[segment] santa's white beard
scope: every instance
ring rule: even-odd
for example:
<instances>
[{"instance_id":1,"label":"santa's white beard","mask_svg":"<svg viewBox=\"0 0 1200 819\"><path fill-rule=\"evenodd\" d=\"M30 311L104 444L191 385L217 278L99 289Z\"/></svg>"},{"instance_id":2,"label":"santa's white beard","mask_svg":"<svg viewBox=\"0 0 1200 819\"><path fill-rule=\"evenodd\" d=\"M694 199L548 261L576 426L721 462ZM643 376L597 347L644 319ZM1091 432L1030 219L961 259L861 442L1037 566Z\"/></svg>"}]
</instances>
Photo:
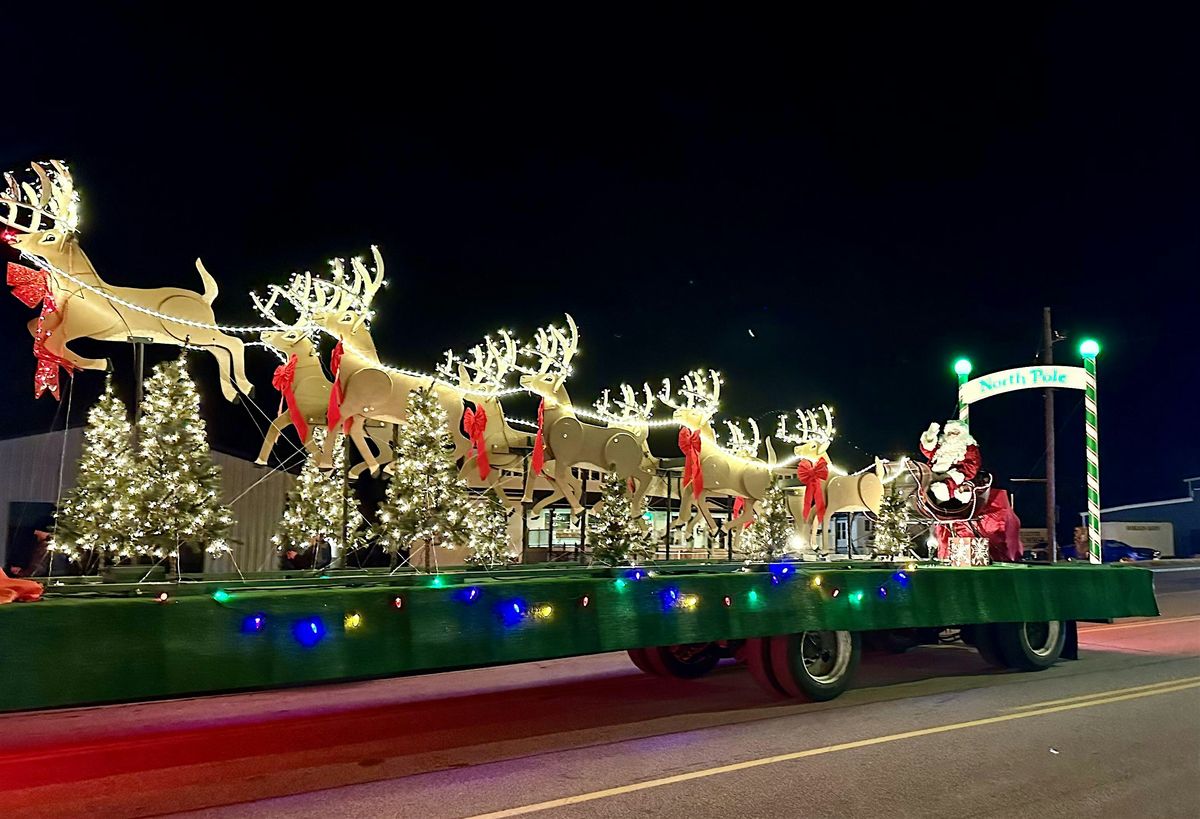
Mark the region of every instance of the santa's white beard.
<instances>
[{"instance_id":1,"label":"santa's white beard","mask_svg":"<svg viewBox=\"0 0 1200 819\"><path fill-rule=\"evenodd\" d=\"M933 472L940 473L946 472L965 459L968 447L973 443L968 436L957 436L944 436L937 449L931 462L931 468Z\"/></svg>"}]
</instances>

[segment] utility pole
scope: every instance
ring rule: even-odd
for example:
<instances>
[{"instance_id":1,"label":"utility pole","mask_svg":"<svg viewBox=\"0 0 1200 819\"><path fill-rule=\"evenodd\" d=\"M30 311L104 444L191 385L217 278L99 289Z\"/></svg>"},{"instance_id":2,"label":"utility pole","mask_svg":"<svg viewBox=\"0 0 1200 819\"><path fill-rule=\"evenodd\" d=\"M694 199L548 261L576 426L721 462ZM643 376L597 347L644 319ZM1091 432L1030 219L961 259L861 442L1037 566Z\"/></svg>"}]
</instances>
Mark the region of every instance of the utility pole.
<instances>
[{"instance_id":1,"label":"utility pole","mask_svg":"<svg viewBox=\"0 0 1200 819\"><path fill-rule=\"evenodd\" d=\"M1054 390L1046 387L1044 394L1045 451L1046 457L1046 505L1047 539L1049 558L1052 563L1057 562L1056 501L1055 432L1054 407ZM1054 336L1051 319L1051 307L1043 307L1043 318L1042 365L1053 365L1053 350Z\"/></svg>"}]
</instances>

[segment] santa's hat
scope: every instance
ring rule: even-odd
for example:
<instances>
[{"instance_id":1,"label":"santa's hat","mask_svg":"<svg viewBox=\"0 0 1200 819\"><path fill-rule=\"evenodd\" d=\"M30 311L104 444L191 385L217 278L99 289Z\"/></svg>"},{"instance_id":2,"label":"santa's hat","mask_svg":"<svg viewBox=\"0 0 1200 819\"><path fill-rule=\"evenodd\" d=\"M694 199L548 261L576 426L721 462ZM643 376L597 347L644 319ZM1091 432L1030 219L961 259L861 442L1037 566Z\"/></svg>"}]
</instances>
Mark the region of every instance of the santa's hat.
<instances>
[{"instance_id":1,"label":"santa's hat","mask_svg":"<svg viewBox=\"0 0 1200 819\"><path fill-rule=\"evenodd\" d=\"M948 436L955 435L968 446L976 443L976 441L970 434L967 424L957 419L946 420L943 430L943 434Z\"/></svg>"}]
</instances>

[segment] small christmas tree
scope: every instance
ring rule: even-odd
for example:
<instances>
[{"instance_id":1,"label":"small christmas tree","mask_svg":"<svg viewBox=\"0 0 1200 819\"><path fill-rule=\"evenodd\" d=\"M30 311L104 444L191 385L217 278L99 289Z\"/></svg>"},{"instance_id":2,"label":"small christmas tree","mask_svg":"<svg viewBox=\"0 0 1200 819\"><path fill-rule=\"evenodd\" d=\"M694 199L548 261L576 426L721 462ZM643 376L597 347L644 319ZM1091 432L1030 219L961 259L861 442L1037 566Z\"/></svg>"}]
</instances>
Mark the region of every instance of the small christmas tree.
<instances>
[{"instance_id":1,"label":"small christmas tree","mask_svg":"<svg viewBox=\"0 0 1200 819\"><path fill-rule=\"evenodd\" d=\"M657 545L655 535L642 519L634 516L632 502L626 481L612 472L606 474L601 486L601 498L598 510L588 518L588 541L593 562L611 565L643 561L654 557Z\"/></svg>"},{"instance_id":2,"label":"small christmas tree","mask_svg":"<svg viewBox=\"0 0 1200 819\"><path fill-rule=\"evenodd\" d=\"M748 560L755 562L768 562L782 555L788 550L790 542L795 532L791 521L787 500L787 494L781 482L777 480L773 482L759 502L759 510L752 525L746 529L741 538L742 549Z\"/></svg>"},{"instance_id":3,"label":"small christmas tree","mask_svg":"<svg viewBox=\"0 0 1200 819\"><path fill-rule=\"evenodd\" d=\"M89 569L134 556L133 542L130 537L132 508L129 499L137 480L131 442L132 427L127 417L127 407L114 393L111 375L106 381L104 393L89 412L75 485L67 495L56 514L55 534L52 547Z\"/></svg>"},{"instance_id":4,"label":"small christmas tree","mask_svg":"<svg viewBox=\"0 0 1200 819\"><path fill-rule=\"evenodd\" d=\"M414 544L452 548L469 543L475 513L466 482L458 477L458 469L452 458L452 447L445 414L432 391L424 390L410 396L405 422L400 427L393 475L389 483L385 501L380 504L374 534L381 547L392 552L411 548Z\"/></svg>"},{"instance_id":5,"label":"small christmas tree","mask_svg":"<svg viewBox=\"0 0 1200 819\"><path fill-rule=\"evenodd\" d=\"M316 450L309 450L306 462L295 484L287 496L284 512L272 541L279 552L295 551L299 553L309 552L322 542L329 547L330 562L336 562L342 553L343 539L343 472L345 461L345 447L335 447L332 470L321 470L318 465L326 431L325 427L317 427L314 431L313 442ZM345 504L346 514L345 526L347 550L354 550L365 546L366 522L354 497L348 497Z\"/></svg>"},{"instance_id":6,"label":"small christmas tree","mask_svg":"<svg viewBox=\"0 0 1200 819\"><path fill-rule=\"evenodd\" d=\"M908 509L906 496L893 485L883 495L873 531L872 550L872 557L901 557L910 545L910 539L908 531Z\"/></svg>"},{"instance_id":7,"label":"small christmas tree","mask_svg":"<svg viewBox=\"0 0 1200 819\"><path fill-rule=\"evenodd\" d=\"M134 550L136 554L157 558L177 556L184 549L195 552L205 549L215 556L229 551L227 540L233 521L231 511L220 502L220 468L213 462L207 441L205 425L199 414L199 396L186 368L186 357L156 365L146 384L146 395L142 415L138 423L138 480L131 497Z\"/></svg>"},{"instance_id":8,"label":"small christmas tree","mask_svg":"<svg viewBox=\"0 0 1200 819\"><path fill-rule=\"evenodd\" d=\"M505 565L513 558L509 550L508 518L510 512L496 493L488 491L476 504L468 546L470 553L466 558L466 562L488 568Z\"/></svg>"}]
</instances>

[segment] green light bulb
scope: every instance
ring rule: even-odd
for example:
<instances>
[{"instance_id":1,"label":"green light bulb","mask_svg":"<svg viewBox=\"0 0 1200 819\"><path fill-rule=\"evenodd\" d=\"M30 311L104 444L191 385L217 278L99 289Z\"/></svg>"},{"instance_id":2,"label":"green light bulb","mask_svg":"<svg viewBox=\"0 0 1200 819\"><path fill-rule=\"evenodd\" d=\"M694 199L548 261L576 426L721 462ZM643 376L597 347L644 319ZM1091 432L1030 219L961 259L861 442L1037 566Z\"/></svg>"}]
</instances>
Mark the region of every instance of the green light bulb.
<instances>
[{"instance_id":1,"label":"green light bulb","mask_svg":"<svg viewBox=\"0 0 1200 819\"><path fill-rule=\"evenodd\" d=\"M231 595L226 591L222 589L217 589L212 595L213 600L219 603L224 603L230 599Z\"/></svg>"},{"instance_id":2,"label":"green light bulb","mask_svg":"<svg viewBox=\"0 0 1200 819\"><path fill-rule=\"evenodd\" d=\"M1079 349L1080 355L1086 358L1096 357L1100 351L1100 345L1095 339L1086 339L1080 344Z\"/></svg>"},{"instance_id":3,"label":"green light bulb","mask_svg":"<svg viewBox=\"0 0 1200 819\"><path fill-rule=\"evenodd\" d=\"M970 374L972 370L972 363L967 358L961 358L954 362L954 372L962 377Z\"/></svg>"}]
</instances>

